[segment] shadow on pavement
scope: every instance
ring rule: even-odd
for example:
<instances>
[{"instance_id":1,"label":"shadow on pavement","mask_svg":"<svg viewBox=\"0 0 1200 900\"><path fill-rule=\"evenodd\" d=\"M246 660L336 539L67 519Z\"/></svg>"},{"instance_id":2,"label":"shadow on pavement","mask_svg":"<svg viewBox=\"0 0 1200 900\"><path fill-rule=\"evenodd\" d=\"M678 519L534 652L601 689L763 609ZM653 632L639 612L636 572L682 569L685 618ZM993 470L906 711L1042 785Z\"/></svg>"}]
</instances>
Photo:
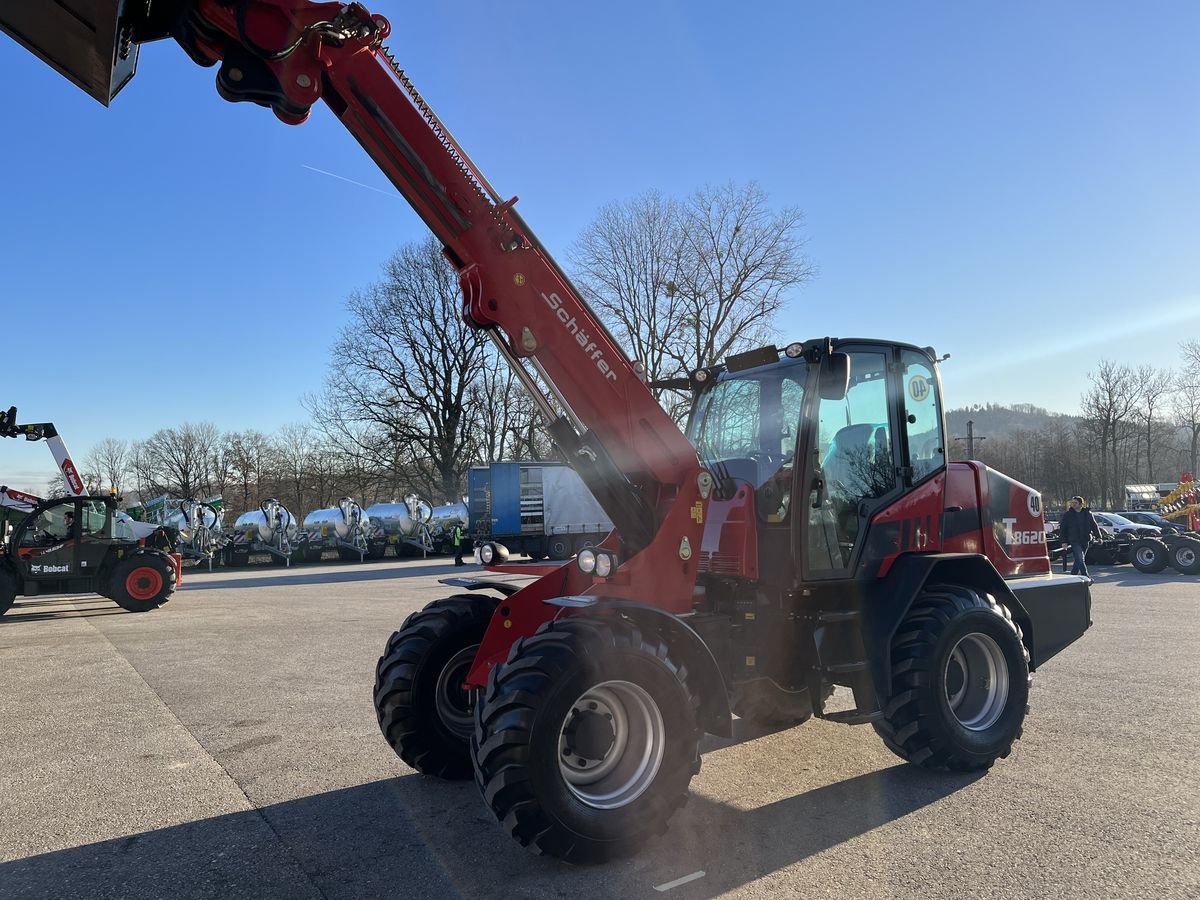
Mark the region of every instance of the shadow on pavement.
<instances>
[{"instance_id":1,"label":"shadow on pavement","mask_svg":"<svg viewBox=\"0 0 1200 900\"><path fill-rule=\"evenodd\" d=\"M1196 584L1200 579L1194 575L1190 576L1179 573L1173 570L1165 570L1161 573L1153 574L1142 573L1132 568L1126 572L1110 573L1110 577L1103 579L1103 583L1124 586L1139 586L1144 587L1165 584ZM1097 579L1097 583L1101 583L1101 579Z\"/></svg>"},{"instance_id":2,"label":"shadow on pavement","mask_svg":"<svg viewBox=\"0 0 1200 900\"><path fill-rule=\"evenodd\" d=\"M17 624L60 619L89 618L113 615L140 615L121 608L114 601L98 596L83 598L72 596L33 600L19 600L4 616L0 617L0 628Z\"/></svg>"},{"instance_id":3,"label":"shadow on pavement","mask_svg":"<svg viewBox=\"0 0 1200 900\"><path fill-rule=\"evenodd\" d=\"M406 578L441 574L448 577L458 574L475 574L485 571L479 566L456 567L441 564L403 567L395 566L384 566L368 569L323 569L311 568L275 569L267 573L240 578L226 578L210 581L189 580L186 573L180 591L214 590L219 589L264 586L283 586L295 584L324 584L381 580L398 580Z\"/></svg>"},{"instance_id":4,"label":"shadow on pavement","mask_svg":"<svg viewBox=\"0 0 1200 900\"><path fill-rule=\"evenodd\" d=\"M706 878L671 892L674 897L708 896L739 887L907 815L962 788L979 777L929 773L901 764L745 811L694 795L665 836L633 859L596 867L572 867L522 851L493 819L472 783L447 783L410 775L0 864L0 880L6 898L85 896L90 898L160 896L176 898L237 897L274 898L492 897L505 893L501 885L512 885L521 897L613 897L656 896L652 887L703 868Z\"/></svg>"},{"instance_id":5,"label":"shadow on pavement","mask_svg":"<svg viewBox=\"0 0 1200 900\"><path fill-rule=\"evenodd\" d=\"M729 748L795 727L794 725L774 726L756 724L745 719L733 718L733 735L729 738L722 737L711 734L705 734L701 740L700 751L702 755L712 752Z\"/></svg>"},{"instance_id":6,"label":"shadow on pavement","mask_svg":"<svg viewBox=\"0 0 1200 900\"><path fill-rule=\"evenodd\" d=\"M646 872L653 884L664 883L702 869L706 878L671 891L671 897L710 897L751 884L758 879L858 837L934 803L979 780L985 773L948 773L930 772L905 764L867 773L745 811L694 794L664 839L650 848L653 865Z\"/></svg>"}]
</instances>

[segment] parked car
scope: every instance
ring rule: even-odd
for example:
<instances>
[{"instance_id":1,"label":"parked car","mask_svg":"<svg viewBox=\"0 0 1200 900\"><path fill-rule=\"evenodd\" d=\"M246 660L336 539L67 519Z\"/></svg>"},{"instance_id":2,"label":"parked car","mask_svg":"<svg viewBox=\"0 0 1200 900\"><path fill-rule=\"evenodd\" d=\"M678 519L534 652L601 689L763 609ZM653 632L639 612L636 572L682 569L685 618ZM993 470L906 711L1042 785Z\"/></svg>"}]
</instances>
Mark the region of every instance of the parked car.
<instances>
[{"instance_id":1,"label":"parked car","mask_svg":"<svg viewBox=\"0 0 1200 900\"><path fill-rule=\"evenodd\" d=\"M1162 533L1188 533L1186 523L1168 520L1159 513L1150 511L1119 511L1113 515L1118 515L1138 524L1158 527Z\"/></svg>"},{"instance_id":2,"label":"parked car","mask_svg":"<svg viewBox=\"0 0 1200 900\"><path fill-rule=\"evenodd\" d=\"M1133 545L1139 536L1131 532L1123 533L1108 525L1103 523L1097 517L1097 524L1103 536L1102 540L1090 542L1086 556L1086 564L1111 565L1131 563L1133 556ZM1046 517L1045 526L1048 553L1052 562L1061 564L1064 572L1069 571L1072 564L1071 556L1066 552L1058 533L1060 524L1056 517L1053 521Z\"/></svg>"},{"instance_id":3,"label":"parked car","mask_svg":"<svg viewBox=\"0 0 1200 900\"><path fill-rule=\"evenodd\" d=\"M1093 517L1100 526L1110 529L1118 534L1127 534L1136 538L1147 537L1157 537L1161 535L1163 529L1154 525L1148 525L1135 522L1119 514L1108 512L1093 512Z\"/></svg>"}]
</instances>

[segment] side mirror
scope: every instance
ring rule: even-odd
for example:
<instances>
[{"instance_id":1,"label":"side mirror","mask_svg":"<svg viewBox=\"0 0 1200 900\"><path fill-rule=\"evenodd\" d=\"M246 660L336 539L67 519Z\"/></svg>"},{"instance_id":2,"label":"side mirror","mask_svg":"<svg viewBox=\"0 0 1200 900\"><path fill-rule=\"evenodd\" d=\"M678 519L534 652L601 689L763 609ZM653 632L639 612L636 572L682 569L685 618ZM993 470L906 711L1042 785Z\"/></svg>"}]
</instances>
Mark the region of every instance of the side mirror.
<instances>
[{"instance_id":1,"label":"side mirror","mask_svg":"<svg viewBox=\"0 0 1200 900\"><path fill-rule=\"evenodd\" d=\"M834 352L825 357L821 363L818 390L820 399L835 401L844 399L848 390L850 374L850 359L848 353Z\"/></svg>"}]
</instances>

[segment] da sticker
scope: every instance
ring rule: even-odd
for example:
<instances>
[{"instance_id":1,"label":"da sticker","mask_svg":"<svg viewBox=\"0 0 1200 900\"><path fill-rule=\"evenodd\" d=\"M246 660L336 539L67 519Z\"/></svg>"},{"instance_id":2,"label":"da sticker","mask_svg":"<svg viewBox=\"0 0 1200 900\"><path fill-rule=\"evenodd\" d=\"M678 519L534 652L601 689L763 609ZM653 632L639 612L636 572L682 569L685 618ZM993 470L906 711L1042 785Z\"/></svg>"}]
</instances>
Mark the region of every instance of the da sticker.
<instances>
[{"instance_id":1,"label":"da sticker","mask_svg":"<svg viewBox=\"0 0 1200 900\"><path fill-rule=\"evenodd\" d=\"M915 402L922 402L929 398L930 392L930 386L928 381L924 376L916 375L911 380L909 384L908 390L911 397Z\"/></svg>"}]
</instances>

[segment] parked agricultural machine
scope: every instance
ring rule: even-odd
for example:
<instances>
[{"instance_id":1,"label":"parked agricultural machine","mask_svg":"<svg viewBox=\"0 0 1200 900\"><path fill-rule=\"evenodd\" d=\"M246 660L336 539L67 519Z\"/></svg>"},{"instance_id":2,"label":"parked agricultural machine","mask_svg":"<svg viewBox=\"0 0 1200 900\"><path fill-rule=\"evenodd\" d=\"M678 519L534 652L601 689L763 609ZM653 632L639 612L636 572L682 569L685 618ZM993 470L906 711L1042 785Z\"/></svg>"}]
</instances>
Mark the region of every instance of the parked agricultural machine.
<instances>
[{"instance_id":1,"label":"parked agricultural machine","mask_svg":"<svg viewBox=\"0 0 1200 900\"><path fill-rule=\"evenodd\" d=\"M267 555L287 566L305 560L305 550L298 543L299 528L292 513L277 499L272 498L262 502L258 510L250 510L240 515L235 522L232 530L226 536L227 540L224 550L224 561L227 566L245 566L253 555Z\"/></svg>"},{"instance_id":2,"label":"parked agricultural machine","mask_svg":"<svg viewBox=\"0 0 1200 900\"><path fill-rule=\"evenodd\" d=\"M500 580L447 579L462 590L410 616L388 642L377 665L374 701L383 737L405 761L424 774L475 781L495 819L522 845L584 863L635 853L667 828L700 768L703 733L731 736L734 716L792 725L814 716L835 722L872 725L890 751L918 766L955 771L982 770L1008 755L1023 729L1032 673L1082 635L1092 622L1088 581L1050 573L1039 494L977 462L949 462L937 356L931 348L878 340L819 338L740 354L665 384L694 392L692 425L686 436L653 397L642 365L629 359L515 209L516 200L497 193L383 46L392 26L360 5L289 0L157 0L152 5L95 0L86 31L61 4L6 4L0 25L105 104L132 77L139 42L170 36L200 65L214 65L221 97L267 106L285 123L300 125L323 99L439 239L460 280L463 319L490 338L547 420L549 433L615 525L606 540L522 587ZM841 686L851 707L832 711L825 702ZM287 527L262 512L272 536Z\"/></svg>"},{"instance_id":3,"label":"parked agricultural machine","mask_svg":"<svg viewBox=\"0 0 1200 900\"><path fill-rule=\"evenodd\" d=\"M10 609L18 597L94 592L111 599L128 611L141 612L154 609L167 602L182 579L181 558L170 551L165 529L155 528L138 536L128 527L123 535L118 525L117 496L88 496L62 439L53 423L18 424L16 407L0 412L0 437L46 441L63 475L67 496L48 500L6 487L0 490L0 602L0 616Z\"/></svg>"},{"instance_id":4,"label":"parked agricultural machine","mask_svg":"<svg viewBox=\"0 0 1200 900\"><path fill-rule=\"evenodd\" d=\"M432 507L430 516L427 523L429 534L435 553L442 554L453 553L453 530L456 525L467 531L469 519L468 505L464 502L456 502ZM464 533L464 542L468 540Z\"/></svg>"},{"instance_id":5,"label":"parked agricultural machine","mask_svg":"<svg viewBox=\"0 0 1200 900\"><path fill-rule=\"evenodd\" d=\"M1126 485L1126 497L1135 508L1120 514L1138 524L1154 526L1156 533L1151 536L1139 536L1130 549L1130 562L1141 572L1151 574L1162 572L1169 567L1184 575L1200 574L1200 503L1200 489L1190 472L1184 472L1177 484Z\"/></svg>"},{"instance_id":6,"label":"parked agricultural machine","mask_svg":"<svg viewBox=\"0 0 1200 900\"><path fill-rule=\"evenodd\" d=\"M1158 573L1169 566L1184 575L1200 575L1200 535L1196 532L1200 524L1200 486L1193 479L1191 473L1184 473L1178 486L1160 501L1158 511L1167 521L1180 523L1187 526L1188 531L1168 533L1165 529L1158 537L1138 541L1134 548L1132 562L1138 570L1148 574Z\"/></svg>"},{"instance_id":7,"label":"parked agricultural machine","mask_svg":"<svg viewBox=\"0 0 1200 900\"><path fill-rule=\"evenodd\" d=\"M334 507L315 510L305 516L300 537L304 558L310 562L321 562L326 551L334 551L341 560L353 560L378 559L383 557L388 545L388 538L383 528L351 497L342 497Z\"/></svg>"},{"instance_id":8,"label":"parked agricultural machine","mask_svg":"<svg viewBox=\"0 0 1200 900\"><path fill-rule=\"evenodd\" d=\"M1191 473L1184 473L1178 487L1160 501L1158 510L1166 519L1185 523L1190 531L1200 532L1200 484L1194 481Z\"/></svg>"},{"instance_id":9,"label":"parked agricultural machine","mask_svg":"<svg viewBox=\"0 0 1200 900\"><path fill-rule=\"evenodd\" d=\"M224 532L224 512L221 498L216 496L201 500L194 498L173 498L168 495L163 495L138 506L130 507L129 512L133 518L171 528L174 536L174 551L180 554L186 564L192 566L206 565L210 571L214 564L221 560L221 554L229 540Z\"/></svg>"},{"instance_id":10,"label":"parked agricultural machine","mask_svg":"<svg viewBox=\"0 0 1200 900\"><path fill-rule=\"evenodd\" d=\"M401 502L392 501L373 504L366 511L372 522L382 528L397 557L435 553L442 554L450 551L450 532L454 524L466 525L467 513L465 504L447 504L435 507L411 493Z\"/></svg>"}]
</instances>

